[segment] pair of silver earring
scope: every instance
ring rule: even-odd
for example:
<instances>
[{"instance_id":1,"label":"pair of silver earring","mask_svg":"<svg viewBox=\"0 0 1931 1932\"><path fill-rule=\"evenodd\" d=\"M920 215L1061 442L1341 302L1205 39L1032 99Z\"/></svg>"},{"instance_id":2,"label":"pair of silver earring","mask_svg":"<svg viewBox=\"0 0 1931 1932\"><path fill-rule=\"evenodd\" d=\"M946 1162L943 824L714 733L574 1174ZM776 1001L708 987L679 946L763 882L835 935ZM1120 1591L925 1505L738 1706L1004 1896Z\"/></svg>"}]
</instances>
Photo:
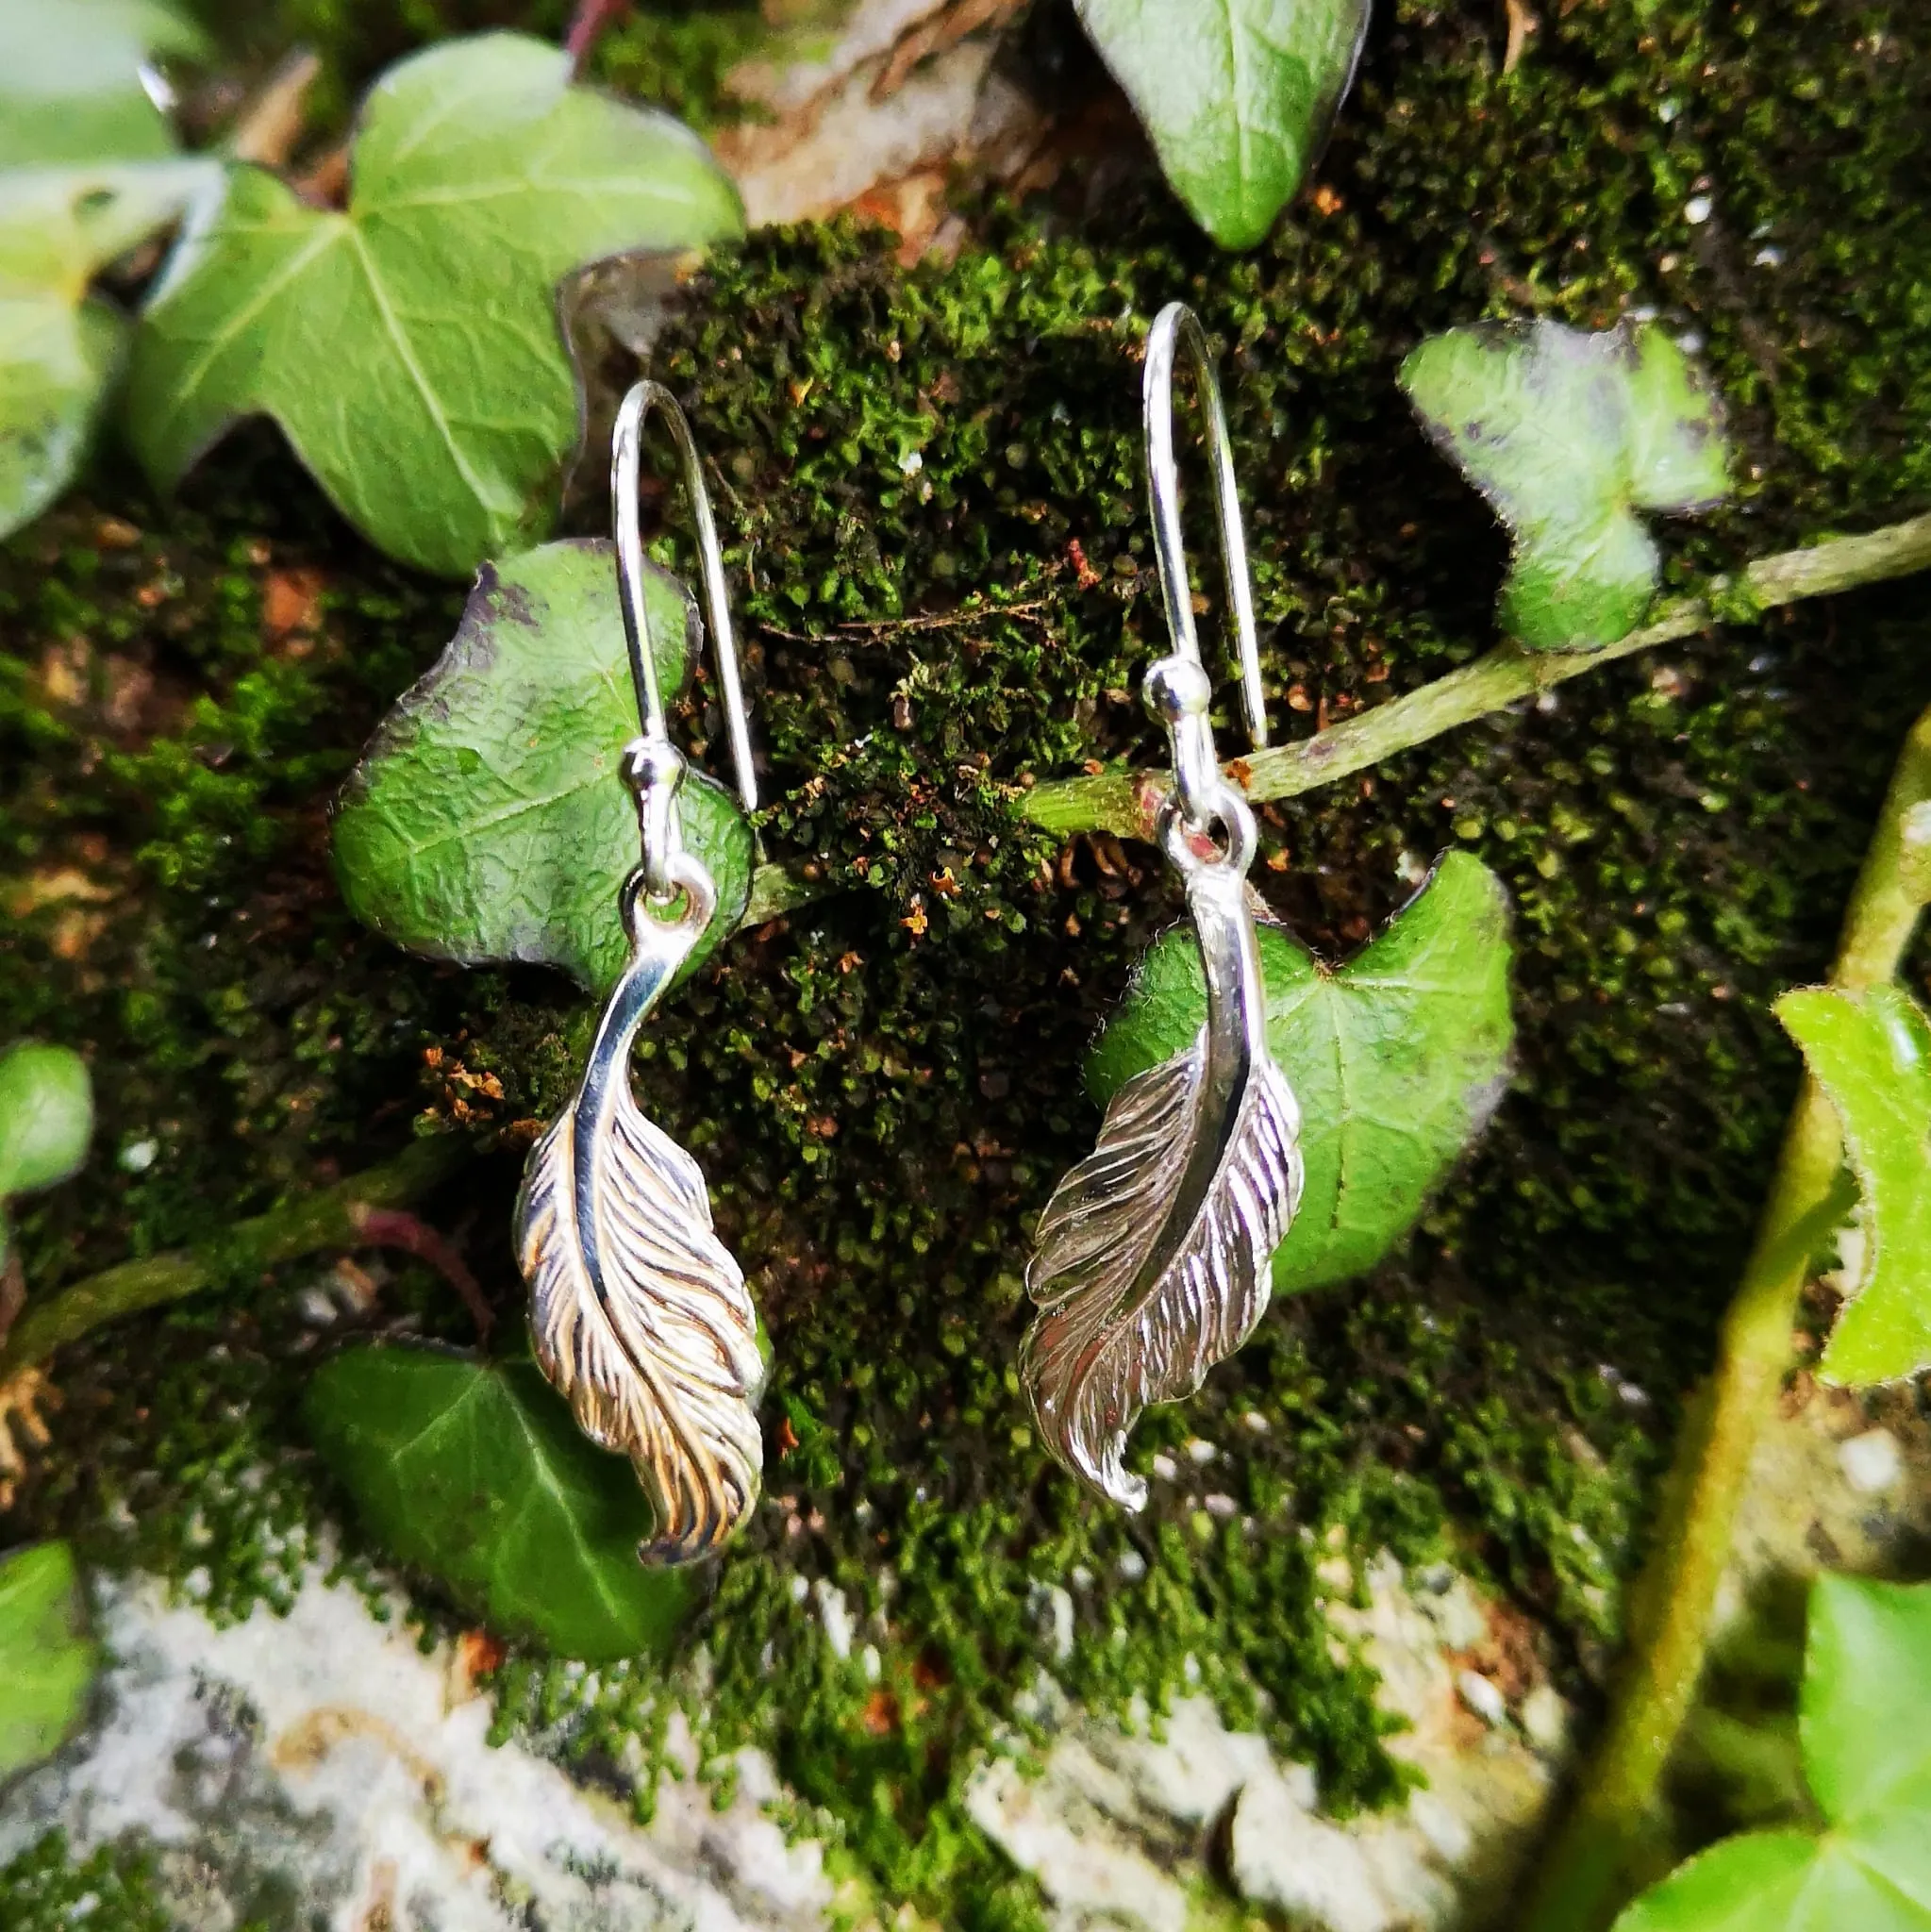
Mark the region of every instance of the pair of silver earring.
<instances>
[{"instance_id":1,"label":"pair of silver earring","mask_svg":"<svg viewBox=\"0 0 1931 1932\"><path fill-rule=\"evenodd\" d=\"M1128 1432L1143 1407L1183 1399L1246 1338L1267 1304L1270 1262L1293 1216L1302 1188L1298 1106L1268 1050L1255 921L1245 882L1257 841L1252 813L1217 761L1181 531L1171 398L1176 354L1190 359L1207 428L1246 721L1257 749L1266 737L1255 624L1228 432L1211 356L1197 317L1177 302L1158 315L1148 339L1143 393L1150 501L1172 652L1148 669L1143 693L1168 732L1174 782L1157 817L1157 839L1182 877L1206 974L1207 1018L1191 1047L1123 1086L1107 1108L1094 1153L1066 1174L1041 1216L1026 1284L1040 1312L1022 1346L1022 1369L1044 1442L1070 1473L1127 1508L1142 1507L1146 1487L1123 1463ZM631 1043L716 910L715 883L682 841L677 791L688 767L669 737L650 647L638 510L640 444L646 416L660 410L674 439L697 534L707 625L714 643L740 795L748 812L757 799L720 547L691 427L669 391L646 380L625 396L615 429L612 468L618 588L641 728L620 763L637 808L642 856L619 897L631 958L604 1008L577 1094L531 1151L515 1218L538 1359L591 1441L630 1457L658 1518L643 1561L674 1565L711 1554L743 1523L758 1494L762 1438L755 1411L765 1375L755 1310L738 1265L715 1234L703 1173L637 1106L628 1076Z\"/></svg>"}]
</instances>

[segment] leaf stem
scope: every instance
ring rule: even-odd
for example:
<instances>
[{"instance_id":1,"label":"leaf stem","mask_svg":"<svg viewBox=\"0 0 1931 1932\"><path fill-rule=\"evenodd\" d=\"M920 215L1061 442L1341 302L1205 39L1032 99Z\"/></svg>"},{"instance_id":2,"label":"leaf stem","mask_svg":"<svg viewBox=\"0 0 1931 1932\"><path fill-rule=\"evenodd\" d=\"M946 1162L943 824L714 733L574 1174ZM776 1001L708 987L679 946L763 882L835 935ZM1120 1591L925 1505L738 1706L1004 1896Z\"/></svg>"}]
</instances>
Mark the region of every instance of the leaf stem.
<instances>
[{"instance_id":1,"label":"leaf stem","mask_svg":"<svg viewBox=\"0 0 1931 1932\"><path fill-rule=\"evenodd\" d=\"M304 129L308 95L324 69L321 58L311 48L298 45L277 65L243 108L227 139L226 151L236 160L272 169L284 168Z\"/></svg>"},{"instance_id":2,"label":"leaf stem","mask_svg":"<svg viewBox=\"0 0 1931 1932\"><path fill-rule=\"evenodd\" d=\"M189 1297L224 1280L244 1276L321 1250L355 1248L379 1239L365 1231L371 1210L398 1209L421 1198L470 1158L473 1149L463 1137L445 1135L416 1142L395 1158L231 1227L216 1240L197 1247L129 1261L71 1284L41 1301L30 1298L0 1351L0 1385L47 1359L58 1348L114 1320Z\"/></svg>"},{"instance_id":3,"label":"leaf stem","mask_svg":"<svg viewBox=\"0 0 1931 1932\"><path fill-rule=\"evenodd\" d=\"M23 1266L17 1247L9 1247L0 1258L0 1347L4 1344L25 1301L25 1285Z\"/></svg>"},{"instance_id":4,"label":"leaf stem","mask_svg":"<svg viewBox=\"0 0 1931 1932\"><path fill-rule=\"evenodd\" d=\"M1606 647L1587 652L1533 652L1507 641L1456 672L1295 743L1251 755L1226 772L1257 802L1295 796L1345 777L1605 664L1764 609L1915 573L1931 566L1931 513L1865 534L1837 539L1755 560L1738 580L1719 577L1704 598L1678 599L1662 606L1651 623ZM1091 775L1038 784L1019 808L1030 823L1063 837L1098 830L1151 841L1154 815L1170 781L1166 772L1116 767ZM835 890L788 865L766 863L756 868L741 927L759 925Z\"/></svg>"},{"instance_id":5,"label":"leaf stem","mask_svg":"<svg viewBox=\"0 0 1931 1932\"><path fill-rule=\"evenodd\" d=\"M1294 796L1339 779L1603 664L1694 633L1727 616L1851 589L1931 567L1931 513L1861 536L1838 539L1755 561L1739 583L1719 578L1706 599L1681 599L1665 606L1651 624L1599 651L1536 654L1506 642L1462 669L1392 702L1298 742L1251 757L1234 775L1257 801ZM75 1283L27 1307L0 1344L0 1383L108 1321L186 1298L241 1271L266 1268L316 1251L358 1245L358 1220L370 1210L404 1207L424 1195L469 1157L466 1143L445 1137L417 1144L391 1161L244 1223L202 1247L128 1262ZM1067 835L1098 829L1145 838L1166 774L1122 770L1039 786L1028 794L1023 811L1035 824ZM1903 915L1903 827L1888 815L1889 899L1866 903L1880 845L1873 845L1839 960L1850 971L1865 954L1883 956L1883 941L1853 941L1853 933L1878 932ZM765 864L756 870L743 925L758 925L825 892L827 888L783 866ZM1777 1187L1780 1199L1808 1101L1808 1090L1791 1127ZM585 27L603 11L591 0L580 15ZM1795 1288L1782 1298L1786 1319Z\"/></svg>"},{"instance_id":6,"label":"leaf stem","mask_svg":"<svg viewBox=\"0 0 1931 1932\"><path fill-rule=\"evenodd\" d=\"M1680 1436L1649 1563L1632 1596L1632 1649L1604 1735L1547 1864L1523 1932L1598 1932L1634 1887L1641 1847L1651 1834L1660 1781L1690 1712L1708 1646L1712 1613L1757 1440L1792 1357L1791 1327L1813 1255L1841 1218L1839 1127L1835 1111L1806 1075L1790 1116L1773 1186L1740 1289L1723 1321L1713 1378ZM1907 737L1848 908L1830 983L1852 990L1888 982L1896 974L1922 911L1906 877L1906 820L1931 795L1931 710L1924 712Z\"/></svg>"},{"instance_id":7,"label":"leaf stem","mask_svg":"<svg viewBox=\"0 0 1931 1932\"><path fill-rule=\"evenodd\" d=\"M475 1325L480 1342L489 1341L496 1315L474 1274L457 1248L438 1230L405 1208L359 1199L350 1203L348 1221L360 1245L393 1248L426 1263L456 1291Z\"/></svg>"},{"instance_id":8,"label":"leaf stem","mask_svg":"<svg viewBox=\"0 0 1931 1932\"><path fill-rule=\"evenodd\" d=\"M624 10L624 0L578 0L567 30L565 51L570 59L573 77L580 77L595 45L616 16Z\"/></svg>"},{"instance_id":9,"label":"leaf stem","mask_svg":"<svg viewBox=\"0 0 1931 1932\"><path fill-rule=\"evenodd\" d=\"M1250 755L1227 772L1256 802L1293 797L1347 776L1611 661L1697 633L1723 620L1931 568L1931 513L1864 535L1841 538L1753 561L1740 580L1718 578L1704 598L1675 599L1659 608L1649 624L1603 649L1535 653L1513 641L1504 642L1456 672L1300 741ZM1150 839L1153 814L1170 783L1167 773L1117 768L1091 775L1040 784L1028 793L1021 810L1034 824L1063 835L1098 830Z\"/></svg>"}]
</instances>

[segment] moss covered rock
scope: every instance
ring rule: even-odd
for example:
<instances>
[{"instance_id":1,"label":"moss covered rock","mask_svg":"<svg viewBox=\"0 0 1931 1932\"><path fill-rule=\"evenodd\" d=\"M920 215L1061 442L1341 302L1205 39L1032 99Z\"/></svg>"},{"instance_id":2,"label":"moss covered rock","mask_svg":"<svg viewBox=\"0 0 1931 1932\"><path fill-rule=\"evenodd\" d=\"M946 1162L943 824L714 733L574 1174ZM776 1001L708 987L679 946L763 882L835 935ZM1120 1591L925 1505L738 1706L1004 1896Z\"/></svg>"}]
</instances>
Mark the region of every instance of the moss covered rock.
<instances>
[{"instance_id":1,"label":"moss covered rock","mask_svg":"<svg viewBox=\"0 0 1931 1932\"><path fill-rule=\"evenodd\" d=\"M1362 1657L1332 1641L1327 1547L1457 1562L1536 1613L1568 1685L1613 1637L1658 1449L1709 1353L1796 1076L1765 1003L1822 965L1901 724L1930 695L1920 596L1870 591L1638 658L1263 816L1262 891L1297 935L1335 954L1361 941L1444 845L1478 852L1510 887L1518 924L1518 1074L1484 1141L1401 1254L1365 1283L1282 1307L1196 1402L1142 1425L1155 1501L1133 1524L1083 1507L1034 1443L1013 1370L1031 1221L1095 1124L1080 1081L1087 1041L1177 899L1154 854L1103 838L1047 841L1014 808L1032 783L1156 748L1133 692L1159 634L1138 447L1138 341L1160 303L1189 299L1222 347L1276 721L1303 730L1434 678L1487 645L1507 542L1407 414L1394 372L1422 335L1486 314L1546 314L1585 328L1651 309L1698 346L1723 391L1741 455L1735 503L1666 537L1666 582L1923 508L1931 492L1931 238L1906 190L1926 163L1926 28L1903 8L1812 0L1726 12L1656 0L1550 9L1520 69L1503 76L1490 8L1405 0L1385 14L1320 177L1260 251L1227 258L1187 225L1150 169L1070 167L1034 206L975 205L956 258L906 269L889 238L844 225L763 234L712 264L654 353L713 452L774 798L764 839L824 896L732 941L647 1033L639 1089L700 1161L773 1330L768 1501L701 1624L709 1748L754 1740L878 1890L987 1926L1030 1924L1040 1899L963 1812L963 1779L1039 1665L1100 1707L1197 1688L1317 1773L1340 1809L1402 1793ZM589 1015L560 982L410 962L351 925L327 878L327 798L383 708L441 649L460 602L362 551L268 442L226 452L183 508L162 511L104 458L91 492L12 541L0 567L0 862L11 924L0 980L8 1026L87 1048L99 1088L102 1150L89 1182L25 1211L19 1234L36 1292L380 1158L426 1112L493 1148L427 1211L458 1236L506 1313L518 1304L504 1227L521 1142L568 1090ZM99 1559L202 1573L219 1607L286 1596L307 1539L338 1510L299 1431L315 1267L251 1280L63 1357L55 1438L8 1527L69 1533ZM594 1761L657 1737L646 1686L513 1654L498 1675L499 1725L538 1729ZM355 1323L466 1333L441 1284L402 1268ZM701 742L718 727L702 691L684 725Z\"/></svg>"}]
</instances>

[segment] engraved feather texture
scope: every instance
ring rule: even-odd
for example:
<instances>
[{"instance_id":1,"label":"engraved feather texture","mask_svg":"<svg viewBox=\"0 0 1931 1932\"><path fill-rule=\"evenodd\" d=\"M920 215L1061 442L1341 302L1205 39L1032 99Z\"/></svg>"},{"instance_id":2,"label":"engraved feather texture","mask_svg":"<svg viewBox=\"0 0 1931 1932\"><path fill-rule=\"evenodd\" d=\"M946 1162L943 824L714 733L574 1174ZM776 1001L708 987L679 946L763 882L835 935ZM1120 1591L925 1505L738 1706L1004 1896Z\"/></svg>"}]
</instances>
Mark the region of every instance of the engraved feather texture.
<instances>
[{"instance_id":1,"label":"engraved feather texture","mask_svg":"<svg viewBox=\"0 0 1931 1932\"><path fill-rule=\"evenodd\" d=\"M755 1311L738 1265L714 1233L705 1181L695 1160L644 1116L628 1090L627 1052L641 1016L619 988L578 1096L531 1151L517 1208L520 1263L532 1291L531 1329L539 1361L591 1440L629 1456L657 1512L656 1536L639 1554L647 1562L678 1564L707 1554L725 1540L749 1513L758 1492L762 1444L754 1407L763 1378Z\"/></svg>"},{"instance_id":2,"label":"engraved feather texture","mask_svg":"<svg viewBox=\"0 0 1931 1932\"><path fill-rule=\"evenodd\" d=\"M1022 1346L1022 1367L1046 1445L1073 1474L1129 1510L1143 1507L1147 1486L1123 1465L1127 1435L1143 1407L1194 1393L1210 1368L1239 1348L1268 1305L1271 1258L1291 1222L1303 1188L1299 1108L1287 1080L1268 1056L1261 1028L1259 966L1245 906L1210 879L1190 893L1207 969L1209 1018L1191 1046L1122 1086L1107 1110L1094 1153L1066 1174L1041 1216L1026 1285L1041 1311Z\"/></svg>"}]
</instances>

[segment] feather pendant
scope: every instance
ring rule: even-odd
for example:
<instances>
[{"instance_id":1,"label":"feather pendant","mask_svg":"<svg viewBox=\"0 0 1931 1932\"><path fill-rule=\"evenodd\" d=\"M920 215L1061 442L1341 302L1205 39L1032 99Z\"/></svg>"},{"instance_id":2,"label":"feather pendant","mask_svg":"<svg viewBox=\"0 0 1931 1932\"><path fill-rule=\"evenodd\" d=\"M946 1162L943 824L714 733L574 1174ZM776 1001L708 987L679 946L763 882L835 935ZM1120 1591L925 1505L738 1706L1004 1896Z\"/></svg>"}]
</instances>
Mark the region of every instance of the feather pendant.
<instances>
[{"instance_id":1,"label":"feather pendant","mask_svg":"<svg viewBox=\"0 0 1931 1932\"><path fill-rule=\"evenodd\" d=\"M1268 1055L1257 950L1242 878L1230 868L1207 867L1190 878L1189 895L1207 974L1208 1020L1190 1047L1125 1084L1108 1105L1094 1153L1066 1174L1042 1213L1026 1286L1041 1311L1022 1346L1021 1367L1047 1448L1078 1478L1130 1510L1143 1507L1147 1486L1123 1465L1127 1435L1144 1406L1183 1399L1249 1335L1269 1302L1271 1258L1297 1209L1303 1184L1299 1108L1287 1080Z\"/></svg>"},{"instance_id":2,"label":"feather pendant","mask_svg":"<svg viewBox=\"0 0 1931 1932\"><path fill-rule=\"evenodd\" d=\"M592 1441L629 1456L657 1512L656 1536L638 1552L645 1562L674 1565L711 1554L743 1522L758 1493L763 1442L754 1408L763 1377L754 1308L738 1265L714 1233L705 1180L694 1159L641 1114L629 1089L628 1063L635 1032L692 943L673 946L675 928L643 941L606 1008L578 1095L531 1151L517 1206L520 1265L532 1291L531 1327L538 1360Z\"/></svg>"}]
</instances>

